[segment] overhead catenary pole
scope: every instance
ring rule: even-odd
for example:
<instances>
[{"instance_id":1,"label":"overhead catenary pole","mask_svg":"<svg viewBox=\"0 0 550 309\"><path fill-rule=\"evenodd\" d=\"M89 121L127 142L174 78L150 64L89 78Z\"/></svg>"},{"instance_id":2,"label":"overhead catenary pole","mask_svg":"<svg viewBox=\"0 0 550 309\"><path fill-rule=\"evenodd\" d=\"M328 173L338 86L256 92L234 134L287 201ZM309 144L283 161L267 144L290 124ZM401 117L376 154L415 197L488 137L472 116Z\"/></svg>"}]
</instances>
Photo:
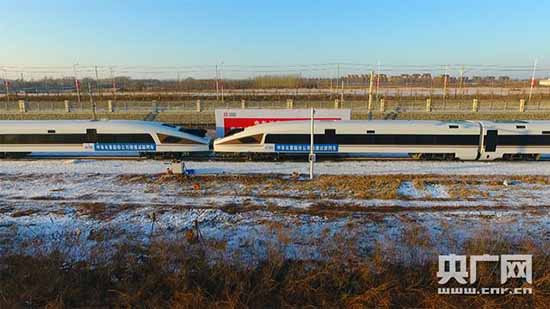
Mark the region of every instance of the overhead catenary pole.
<instances>
[{"instance_id":1,"label":"overhead catenary pole","mask_svg":"<svg viewBox=\"0 0 550 309\"><path fill-rule=\"evenodd\" d=\"M443 77L443 99L446 100L447 96L447 91L448 73L448 65L446 65Z\"/></svg>"},{"instance_id":2,"label":"overhead catenary pole","mask_svg":"<svg viewBox=\"0 0 550 309\"><path fill-rule=\"evenodd\" d=\"M337 68L336 85L335 94L337 94L339 83L340 85L340 64L337 64Z\"/></svg>"},{"instance_id":3,"label":"overhead catenary pole","mask_svg":"<svg viewBox=\"0 0 550 309\"><path fill-rule=\"evenodd\" d=\"M315 112L314 108L311 108L310 121L310 142L309 161L310 165L309 166L309 177L311 181L314 177L314 164L316 157L315 159L314 146L314 118Z\"/></svg>"},{"instance_id":4,"label":"overhead catenary pole","mask_svg":"<svg viewBox=\"0 0 550 309\"><path fill-rule=\"evenodd\" d=\"M380 69L381 65L379 60L377 63L376 84L375 91L376 97L376 101L378 101L379 97L380 78L380 74L381 68Z\"/></svg>"},{"instance_id":5,"label":"overhead catenary pole","mask_svg":"<svg viewBox=\"0 0 550 309\"><path fill-rule=\"evenodd\" d=\"M97 64L94 68L95 72L95 77L96 85L95 90L96 88L96 95L100 97L101 97L101 89L99 87L99 80L98 71Z\"/></svg>"},{"instance_id":6,"label":"overhead catenary pole","mask_svg":"<svg viewBox=\"0 0 550 309\"><path fill-rule=\"evenodd\" d=\"M88 92L90 99L90 101L92 109L92 120L95 121L97 120L96 109L96 104L93 98L91 84L88 80L87 86L88 84Z\"/></svg>"},{"instance_id":7,"label":"overhead catenary pole","mask_svg":"<svg viewBox=\"0 0 550 309\"><path fill-rule=\"evenodd\" d=\"M110 73L112 85L112 94L113 100L115 100L116 92L116 84L113 69L114 68L110 67Z\"/></svg>"},{"instance_id":8,"label":"overhead catenary pole","mask_svg":"<svg viewBox=\"0 0 550 309\"><path fill-rule=\"evenodd\" d=\"M224 88L223 71L223 62L221 62L220 68L220 72L221 88L221 102L224 103Z\"/></svg>"},{"instance_id":9,"label":"overhead catenary pole","mask_svg":"<svg viewBox=\"0 0 550 309\"><path fill-rule=\"evenodd\" d=\"M371 71L369 81L369 89L368 100L368 104L367 108L369 111L372 110L373 92L374 75L374 71Z\"/></svg>"},{"instance_id":10,"label":"overhead catenary pole","mask_svg":"<svg viewBox=\"0 0 550 309\"><path fill-rule=\"evenodd\" d=\"M216 95L216 101L219 101L219 79L218 66L216 63L215 70L215 79Z\"/></svg>"},{"instance_id":11,"label":"overhead catenary pole","mask_svg":"<svg viewBox=\"0 0 550 309\"><path fill-rule=\"evenodd\" d=\"M464 94L464 65L462 65L460 71L459 89L461 96L462 98Z\"/></svg>"},{"instance_id":12,"label":"overhead catenary pole","mask_svg":"<svg viewBox=\"0 0 550 309\"><path fill-rule=\"evenodd\" d=\"M533 69L531 81L530 85L530 89L528 99L528 101L526 102L530 103L532 96L533 91L535 86L535 77L536 73L537 61L539 59L535 59Z\"/></svg>"},{"instance_id":13,"label":"overhead catenary pole","mask_svg":"<svg viewBox=\"0 0 550 309\"><path fill-rule=\"evenodd\" d=\"M3 74L5 90L6 92L6 109L7 111L10 102L9 91L9 84L10 84L7 78L7 75L5 69L3 73Z\"/></svg>"},{"instance_id":14,"label":"overhead catenary pole","mask_svg":"<svg viewBox=\"0 0 550 309\"><path fill-rule=\"evenodd\" d=\"M3 76L5 89L6 95L6 109L8 108L9 100L9 81L7 79L7 75L5 69L3 69Z\"/></svg>"},{"instance_id":15,"label":"overhead catenary pole","mask_svg":"<svg viewBox=\"0 0 550 309\"><path fill-rule=\"evenodd\" d=\"M340 101L343 102L344 102L344 79L342 79L341 84L341 94Z\"/></svg>"},{"instance_id":16,"label":"overhead catenary pole","mask_svg":"<svg viewBox=\"0 0 550 309\"><path fill-rule=\"evenodd\" d=\"M77 93L77 102L80 103L81 103L80 90L80 83L78 79L77 73L77 69L76 68L78 64L77 62L77 64L73 64L73 70L74 74L75 86Z\"/></svg>"}]
</instances>

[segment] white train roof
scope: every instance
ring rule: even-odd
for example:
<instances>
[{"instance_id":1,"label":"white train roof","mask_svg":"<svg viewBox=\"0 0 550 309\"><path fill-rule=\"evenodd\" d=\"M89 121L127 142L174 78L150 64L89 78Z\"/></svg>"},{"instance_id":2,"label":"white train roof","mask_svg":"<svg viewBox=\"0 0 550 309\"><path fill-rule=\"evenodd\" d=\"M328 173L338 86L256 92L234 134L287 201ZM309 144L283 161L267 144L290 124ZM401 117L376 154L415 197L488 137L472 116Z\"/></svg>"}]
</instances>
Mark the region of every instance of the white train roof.
<instances>
[{"instance_id":1,"label":"white train roof","mask_svg":"<svg viewBox=\"0 0 550 309\"><path fill-rule=\"evenodd\" d=\"M531 120L527 121L519 120L513 121L480 121L486 129L498 130L498 134L523 134L527 133L536 134L541 134L542 131L550 131L550 121L542 120Z\"/></svg>"},{"instance_id":2,"label":"white train roof","mask_svg":"<svg viewBox=\"0 0 550 309\"><path fill-rule=\"evenodd\" d=\"M160 122L133 120L100 120L98 121L88 120L3 120L0 123L0 134L33 134L48 133L48 130L54 130L58 133L85 133L87 129L96 129L98 133L109 133L113 134L132 133L159 133L178 136L184 136L198 142L203 142L207 143L210 139L179 131L177 127L164 124Z\"/></svg>"},{"instance_id":3,"label":"white train roof","mask_svg":"<svg viewBox=\"0 0 550 309\"><path fill-rule=\"evenodd\" d=\"M419 129L425 128L433 129L439 127L444 128L448 128L449 125L457 125L461 128L479 128L479 123L468 121L446 121L420 120L339 120L329 121L323 120L321 121L315 121L314 124L315 128L320 130L329 129L353 130L355 128L361 129L368 128L382 128L390 126L396 128L410 129L412 127ZM305 121L293 121L277 122L262 124L246 128L245 131L268 130L271 132L283 132L293 130L306 128L309 130L311 123L308 119Z\"/></svg>"},{"instance_id":4,"label":"white train roof","mask_svg":"<svg viewBox=\"0 0 550 309\"><path fill-rule=\"evenodd\" d=\"M365 134L369 130L374 130L378 134L443 134L447 133L460 134L480 134L480 126L479 122L469 121L446 121L424 120L339 120L330 121L323 120L314 122L315 134L323 133L327 129L335 129L336 133L353 134ZM252 135L267 133L306 134L310 132L311 121L307 120L301 121L287 121L267 123L245 128L245 130L235 134L216 140L216 143L222 143L226 141Z\"/></svg>"},{"instance_id":5,"label":"white train roof","mask_svg":"<svg viewBox=\"0 0 550 309\"><path fill-rule=\"evenodd\" d=\"M0 123L0 127L33 127L37 128L50 127L63 128L67 127L72 129L87 128L107 128L117 126L115 127L122 128L133 129L141 127L141 128L162 127L162 123L146 121L132 120L100 120L96 121L92 120L2 120Z\"/></svg>"}]
</instances>

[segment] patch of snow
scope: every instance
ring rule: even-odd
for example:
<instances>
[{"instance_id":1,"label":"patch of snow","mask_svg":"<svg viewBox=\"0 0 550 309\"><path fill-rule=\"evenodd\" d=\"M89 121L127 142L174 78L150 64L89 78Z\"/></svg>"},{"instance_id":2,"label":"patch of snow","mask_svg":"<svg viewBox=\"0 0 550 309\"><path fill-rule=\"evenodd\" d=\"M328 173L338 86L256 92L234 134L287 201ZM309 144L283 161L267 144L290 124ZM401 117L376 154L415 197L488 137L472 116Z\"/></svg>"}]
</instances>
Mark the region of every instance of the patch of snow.
<instances>
[{"instance_id":1,"label":"patch of snow","mask_svg":"<svg viewBox=\"0 0 550 309\"><path fill-rule=\"evenodd\" d=\"M424 161L323 161L315 163L315 170L317 174L335 175L376 175L399 174L430 174L453 175L550 175L550 161L518 162L490 162L470 161L466 162ZM60 164L60 160L42 159L35 160L0 160L0 173L7 174L29 173L40 174L91 174L95 173L106 174L156 174L165 172L168 162L149 160L96 160L92 159L78 160L67 160L65 164ZM187 168L192 169L198 174L262 174L269 173L290 175L295 174L308 174L308 162L233 162L211 161L185 161Z\"/></svg>"},{"instance_id":2,"label":"patch of snow","mask_svg":"<svg viewBox=\"0 0 550 309\"><path fill-rule=\"evenodd\" d=\"M424 188L426 193L431 197L437 199L447 199L450 197L444 186L439 184L427 183Z\"/></svg>"},{"instance_id":3,"label":"patch of snow","mask_svg":"<svg viewBox=\"0 0 550 309\"><path fill-rule=\"evenodd\" d=\"M400 185L397 190L398 195L402 196L407 198L416 199L423 197L423 194L417 190L412 182L408 181L403 181Z\"/></svg>"}]
</instances>

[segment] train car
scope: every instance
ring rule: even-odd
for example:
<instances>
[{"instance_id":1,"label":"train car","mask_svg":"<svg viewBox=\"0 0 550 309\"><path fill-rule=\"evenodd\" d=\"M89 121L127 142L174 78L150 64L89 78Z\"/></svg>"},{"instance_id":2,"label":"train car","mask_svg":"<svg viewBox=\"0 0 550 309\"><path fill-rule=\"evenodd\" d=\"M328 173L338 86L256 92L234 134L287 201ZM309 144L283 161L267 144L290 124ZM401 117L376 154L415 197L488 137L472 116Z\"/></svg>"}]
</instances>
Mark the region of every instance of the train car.
<instances>
[{"instance_id":1,"label":"train car","mask_svg":"<svg viewBox=\"0 0 550 309\"><path fill-rule=\"evenodd\" d=\"M204 131L186 129L167 124L157 122L124 120L103 120L99 121L85 120L62 120L58 121L0 121L0 157L21 157L34 152L47 153L92 153L97 154L138 153L144 156L155 156L178 157L186 154L209 151L210 138L205 137Z\"/></svg>"},{"instance_id":2,"label":"train car","mask_svg":"<svg viewBox=\"0 0 550 309\"><path fill-rule=\"evenodd\" d=\"M478 158L481 141L481 126L479 122L467 121L445 121L377 120L363 121L314 121L315 141L314 149L317 154L357 154L382 153L405 154L418 159L445 159L474 160ZM291 121L263 124L249 127L238 133L214 141L214 149L215 153L262 154L304 154L309 152L310 138L310 121Z\"/></svg>"},{"instance_id":3,"label":"train car","mask_svg":"<svg viewBox=\"0 0 550 309\"><path fill-rule=\"evenodd\" d=\"M482 129L482 146L480 150L480 158L484 160L538 160L544 154L550 154L550 121L481 121Z\"/></svg>"}]
</instances>

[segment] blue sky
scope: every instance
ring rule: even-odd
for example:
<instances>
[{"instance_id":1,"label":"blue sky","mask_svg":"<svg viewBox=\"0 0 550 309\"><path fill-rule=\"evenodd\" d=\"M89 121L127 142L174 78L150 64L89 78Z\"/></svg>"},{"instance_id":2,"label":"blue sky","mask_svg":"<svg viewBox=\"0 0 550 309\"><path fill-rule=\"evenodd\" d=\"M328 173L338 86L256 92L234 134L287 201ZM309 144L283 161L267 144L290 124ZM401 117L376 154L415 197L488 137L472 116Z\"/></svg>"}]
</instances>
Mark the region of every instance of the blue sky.
<instances>
[{"instance_id":1,"label":"blue sky","mask_svg":"<svg viewBox=\"0 0 550 309\"><path fill-rule=\"evenodd\" d=\"M471 0L457 1L315 1L311 0L245 1L106 1L102 0L94 1L24 1L2 0L1 32L0 65L71 65L75 63L94 65L208 65L219 63L245 65L276 65L348 62L353 63L414 64L484 64L529 65L538 57L541 64L550 63L550 1L475 1Z\"/></svg>"}]
</instances>

